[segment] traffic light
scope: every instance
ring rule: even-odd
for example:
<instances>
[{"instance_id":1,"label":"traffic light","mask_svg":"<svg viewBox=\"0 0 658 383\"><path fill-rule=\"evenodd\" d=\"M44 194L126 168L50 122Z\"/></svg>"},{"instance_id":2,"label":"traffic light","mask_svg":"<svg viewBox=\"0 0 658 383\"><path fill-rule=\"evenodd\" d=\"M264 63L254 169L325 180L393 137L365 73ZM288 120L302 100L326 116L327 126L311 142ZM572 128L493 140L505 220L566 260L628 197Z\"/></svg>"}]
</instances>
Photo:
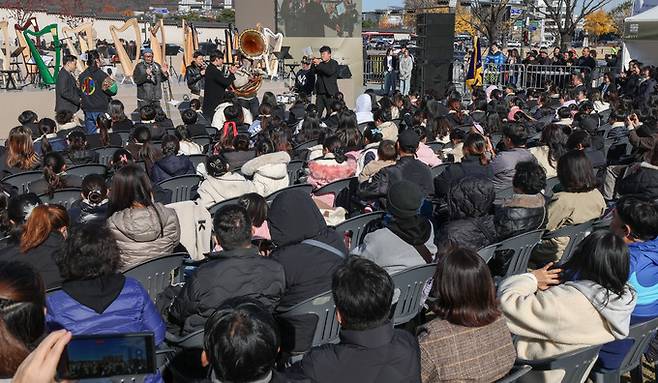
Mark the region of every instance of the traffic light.
<instances>
[{"instance_id":1,"label":"traffic light","mask_svg":"<svg viewBox=\"0 0 658 383\"><path fill-rule=\"evenodd\" d=\"M526 30L524 30L523 33L523 42L525 46L529 45L529 32Z\"/></svg>"}]
</instances>

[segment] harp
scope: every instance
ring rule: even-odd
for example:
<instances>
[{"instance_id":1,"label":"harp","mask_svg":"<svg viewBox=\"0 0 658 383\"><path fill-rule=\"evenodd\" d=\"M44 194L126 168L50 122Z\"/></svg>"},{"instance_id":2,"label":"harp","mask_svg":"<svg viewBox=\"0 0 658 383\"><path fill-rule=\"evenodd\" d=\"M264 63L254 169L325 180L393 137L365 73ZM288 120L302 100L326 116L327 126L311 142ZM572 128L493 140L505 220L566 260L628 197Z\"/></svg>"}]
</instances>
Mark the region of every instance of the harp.
<instances>
[{"instance_id":1,"label":"harp","mask_svg":"<svg viewBox=\"0 0 658 383\"><path fill-rule=\"evenodd\" d=\"M80 54L95 49L94 33L93 24L89 22L79 25L78 27L72 28L65 25L62 29L62 34L69 39L66 40L67 47L72 55L79 58ZM86 68L86 64L81 60L77 60L77 69L82 72ZM74 41L73 36L75 36L80 46L80 52L77 51ZM83 39L82 33L84 33L84 37Z\"/></svg>"},{"instance_id":2,"label":"harp","mask_svg":"<svg viewBox=\"0 0 658 383\"><path fill-rule=\"evenodd\" d=\"M61 48L58 33L57 24L50 24L43 29L36 32L28 29L22 31L40 75L43 82L43 84L50 85L56 84L61 62ZM48 33L52 34L55 51L55 58L54 71L51 73L47 65L39 53L37 45L33 42L30 36L35 36L38 43L40 37Z\"/></svg>"},{"instance_id":3,"label":"harp","mask_svg":"<svg viewBox=\"0 0 658 383\"><path fill-rule=\"evenodd\" d=\"M33 27L35 31L39 30L38 22L36 17L30 17L23 25L15 24L14 27L17 37L18 42L18 46L22 49L21 53L23 58L26 74L32 76L38 73L38 67L33 64L29 64L32 57L31 52L28 46L25 38L22 32L32 27ZM40 41L37 37L37 46L40 45Z\"/></svg>"},{"instance_id":4,"label":"harp","mask_svg":"<svg viewBox=\"0 0 658 383\"><path fill-rule=\"evenodd\" d=\"M148 29L149 34L150 46L151 50L153 51L154 61L162 66L165 64L165 48L166 50L165 31L164 24L161 18L154 26ZM159 31L160 37L157 36Z\"/></svg>"},{"instance_id":5,"label":"harp","mask_svg":"<svg viewBox=\"0 0 658 383\"><path fill-rule=\"evenodd\" d=\"M2 31L3 43L3 48L4 50L2 68L4 70L9 70L11 62L10 42L9 37L9 24L7 20L3 21L0 21L0 30Z\"/></svg>"},{"instance_id":6,"label":"harp","mask_svg":"<svg viewBox=\"0 0 658 383\"><path fill-rule=\"evenodd\" d=\"M110 31L117 53L119 57L123 73L125 78L130 78L132 82L132 75L134 68L140 57L141 53L142 43L139 24L137 18L131 18L124 23L121 27L110 26ZM118 33L125 31L132 27L135 35L136 51L136 56L135 61L131 60L123 45L122 45L118 36Z\"/></svg>"},{"instance_id":7,"label":"harp","mask_svg":"<svg viewBox=\"0 0 658 383\"><path fill-rule=\"evenodd\" d=\"M183 40L183 46L184 52L183 57L183 61L181 73L184 77L186 72L186 68L192 63L193 59L193 55L199 48L198 33L195 27L191 24L186 24L185 18L182 20Z\"/></svg>"},{"instance_id":8,"label":"harp","mask_svg":"<svg viewBox=\"0 0 658 383\"><path fill-rule=\"evenodd\" d=\"M265 64L266 71L270 78L277 77L278 79L278 73L279 61L275 54L281 52L284 37L282 33L275 33L268 28L263 28L263 35L264 35L267 47L266 52L263 56Z\"/></svg>"}]
</instances>

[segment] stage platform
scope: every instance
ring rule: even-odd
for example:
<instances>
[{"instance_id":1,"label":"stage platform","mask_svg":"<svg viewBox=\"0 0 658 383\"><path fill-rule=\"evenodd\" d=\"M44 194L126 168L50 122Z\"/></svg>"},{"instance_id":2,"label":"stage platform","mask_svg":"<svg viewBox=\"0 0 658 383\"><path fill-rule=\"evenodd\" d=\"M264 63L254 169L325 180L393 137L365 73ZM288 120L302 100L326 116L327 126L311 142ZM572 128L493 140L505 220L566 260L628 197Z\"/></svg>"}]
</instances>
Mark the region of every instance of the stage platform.
<instances>
[{"instance_id":1,"label":"stage platform","mask_svg":"<svg viewBox=\"0 0 658 383\"><path fill-rule=\"evenodd\" d=\"M32 110L38 114L39 118L48 117L54 119L54 114L55 93L54 88L50 90L34 88L30 85L20 90L0 91L0 105L3 112L0 121L0 142L4 142L10 129L18 125L17 117L24 110ZM119 86L119 91L116 97L124 103L128 115L137 107L136 86L126 83ZM277 95L287 91L286 83L282 80L265 80L259 92L259 99L267 90ZM183 100L184 95L190 95L189 90L184 81L171 81L173 100ZM181 122L180 114L175 106L170 105L169 115L177 126ZM356 96L347 90L344 95L348 107L354 109ZM340 86L343 80L339 80L339 88L349 88ZM80 111L78 116L83 117Z\"/></svg>"}]
</instances>

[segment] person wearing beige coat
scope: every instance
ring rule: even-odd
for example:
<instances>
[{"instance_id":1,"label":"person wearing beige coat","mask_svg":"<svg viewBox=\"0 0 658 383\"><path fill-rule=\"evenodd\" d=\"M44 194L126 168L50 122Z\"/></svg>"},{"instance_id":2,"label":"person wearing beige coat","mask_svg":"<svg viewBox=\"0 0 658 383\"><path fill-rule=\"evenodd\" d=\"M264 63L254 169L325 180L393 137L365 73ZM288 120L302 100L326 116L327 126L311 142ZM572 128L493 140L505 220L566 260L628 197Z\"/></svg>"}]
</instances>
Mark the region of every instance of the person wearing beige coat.
<instances>
[{"instance_id":1,"label":"person wearing beige coat","mask_svg":"<svg viewBox=\"0 0 658 383\"><path fill-rule=\"evenodd\" d=\"M498 297L510 331L519 337L516 346L518 358L533 360L550 357L590 346L625 338L628 334L631 314L636 304L636 293L628 283L629 259L628 251L621 238L606 230L602 230L593 233L583 241L579 250L565 266L564 281L560 284L560 269L548 270L550 265L536 271L507 278L498 287ZM564 371L549 371L544 373L534 372L524 377L523 381L560 382L564 375Z\"/></svg>"}]
</instances>

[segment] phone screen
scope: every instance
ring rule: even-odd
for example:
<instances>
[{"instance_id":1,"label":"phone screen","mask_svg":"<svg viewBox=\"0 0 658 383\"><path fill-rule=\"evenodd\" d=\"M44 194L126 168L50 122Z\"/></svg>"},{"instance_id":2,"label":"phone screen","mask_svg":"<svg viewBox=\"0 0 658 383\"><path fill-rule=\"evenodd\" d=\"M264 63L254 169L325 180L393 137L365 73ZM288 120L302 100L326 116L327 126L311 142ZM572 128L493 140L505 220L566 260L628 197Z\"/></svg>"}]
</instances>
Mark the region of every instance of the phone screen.
<instances>
[{"instance_id":1,"label":"phone screen","mask_svg":"<svg viewBox=\"0 0 658 383\"><path fill-rule=\"evenodd\" d=\"M155 365L154 340L152 333L133 333L125 334L87 335L74 336L66 347L59 364L57 374L58 379L77 379L96 378L125 375L142 375L155 373L156 369Z\"/></svg>"}]
</instances>

